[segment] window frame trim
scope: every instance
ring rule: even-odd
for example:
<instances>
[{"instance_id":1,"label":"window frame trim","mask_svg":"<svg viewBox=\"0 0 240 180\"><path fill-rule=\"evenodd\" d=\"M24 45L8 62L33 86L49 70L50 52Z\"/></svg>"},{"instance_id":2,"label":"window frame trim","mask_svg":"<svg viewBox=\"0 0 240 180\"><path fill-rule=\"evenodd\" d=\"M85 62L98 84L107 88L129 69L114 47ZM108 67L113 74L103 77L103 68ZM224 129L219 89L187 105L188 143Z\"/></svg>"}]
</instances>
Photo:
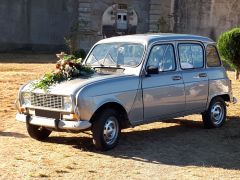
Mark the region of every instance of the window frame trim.
<instances>
[{"instance_id":1,"label":"window frame trim","mask_svg":"<svg viewBox=\"0 0 240 180\"><path fill-rule=\"evenodd\" d=\"M158 74L163 73L172 72L177 71L178 68L176 67L178 67L177 62L177 57L176 53L175 44L174 44L171 42L164 42L160 43L157 43L152 45L149 51L145 66L145 69L147 69L148 62L153 48L156 46L167 45L169 45L173 47L174 60L175 68L171 70L163 71L157 71L160 73Z\"/></svg>"},{"instance_id":2,"label":"window frame trim","mask_svg":"<svg viewBox=\"0 0 240 180\"><path fill-rule=\"evenodd\" d=\"M203 42L191 41L182 41L184 42L179 42L178 41L177 46L178 60L180 69L185 71L188 70L201 69L205 68L206 62L205 63L206 58L205 55L206 57L205 53L206 55L205 50L205 46L201 43ZM181 63L180 55L179 46L182 44L196 44L200 46L201 46L201 47L203 51L202 50L203 56L202 55L203 59L203 63L202 67L199 67L195 68L197 67L189 68L182 68Z\"/></svg>"}]
</instances>

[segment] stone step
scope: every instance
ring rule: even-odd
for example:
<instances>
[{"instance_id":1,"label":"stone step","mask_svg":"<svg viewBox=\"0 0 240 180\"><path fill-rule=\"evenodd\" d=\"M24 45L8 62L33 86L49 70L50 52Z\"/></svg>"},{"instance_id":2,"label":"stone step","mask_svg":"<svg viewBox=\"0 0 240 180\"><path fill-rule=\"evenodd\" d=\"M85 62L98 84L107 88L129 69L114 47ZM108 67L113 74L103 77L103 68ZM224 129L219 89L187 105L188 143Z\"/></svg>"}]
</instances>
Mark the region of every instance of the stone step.
<instances>
[{"instance_id":1,"label":"stone step","mask_svg":"<svg viewBox=\"0 0 240 180\"><path fill-rule=\"evenodd\" d=\"M154 4L162 4L164 3L160 1L162 0L151 0L151 2L149 3Z\"/></svg>"},{"instance_id":2,"label":"stone step","mask_svg":"<svg viewBox=\"0 0 240 180\"><path fill-rule=\"evenodd\" d=\"M151 5L149 9L150 11L153 10L160 10L168 8L168 6L160 5Z\"/></svg>"},{"instance_id":3,"label":"stone step","mask_svg":"<svg viewBox=\"0 0 240 180\"><path fill-rule=\"evenodd\" d=\"M79 7L78 10L79 13L90 13L92 9L91 7Z\"/></svg>"},{"instance_id":4,"label":"stone step","mask_svg":"<svg viewBox=\"0 0 240 180\"><path fill-rule=\"evenodd\" d=\"M92 3L92 0L79 0L79 3Z\"/></svg>"},{"instance_id":5,"label":"stone step","mask_svg":"<svg viewBox=\"0 0 240 180\"><path fill-rule=\"evenodd\" d=\"M158 20L161 16L158 14L150 14L149 17L150 20Z\"/></svg>"},{"instance_id":6,"label":"stone step","mask_svg":"<svg viewBox=\"0 0 240 180\"><path fill-rule=\"evenodd\" d=\"M81 25L81 29L84 30L84 29L87 30L91 27L91 20L92 4L92 0L79 0L78 9L78 20Z\"/></svg>"},{"instance_id":7,"label":"stone step","mask_svg":"<svg viewBox=\"0 0 240 180\"><path fill-rule=\"evenodd\" d=\"M91 8L92 7L92 3L90 2L80 2L78 6L78 8Z\"/></svg>"},{"instance_id":8,"label":"stone step","mask_svg":"<svg viewBox=\"0 0 240 180\"><path fill-rule=\"evenodd\" d=\"M83 16L82 15L84 16L84 14L90 14L92 10L92 1L90 0L86 2L84 1L85 2L81 2L83 1L79 2L78 9L79 16Z\"/></svg>"},{"instance_id":9,"label":"stone step","mask_svg":"<svg viewBox=\"0 0 240 180\"><path fill-rule=\"evenodd\" d=\"M158 8L164 6L164 4L150 4L150 10L152 8L156 8L157 7Z\"/></svg>"},{"instance_id":10,"label":"stone step","mask_svg":"<svg viewBox=\"0 0 240 180\"><path fill-rule=\"evenodd\" d=\"M149 32L157 32L158 30L157 26L155 25L150 25L149 28Z\"/></svg>"},{"instance_id":11,"label":"stone step","mask_svg":"<svg viewBox=\"0 0 240 180\"><path fill-rule=\"evenodd\" d=\"M92 9L92 1L90 0L89 1L79 2L78 7L78 13L90 13Z\"/></svg>"},{"instance_id":12,"label":"stone step","mask_svg":"<svg viewBox=\"0 0 240 180\"><path fill-rule=\"evenodd\" d=\"M155 15L153 14L159 14L159 16L162 12L159 10L152 10L148 13L151 15L151 14Z\"/></svg>"}]
</instances>

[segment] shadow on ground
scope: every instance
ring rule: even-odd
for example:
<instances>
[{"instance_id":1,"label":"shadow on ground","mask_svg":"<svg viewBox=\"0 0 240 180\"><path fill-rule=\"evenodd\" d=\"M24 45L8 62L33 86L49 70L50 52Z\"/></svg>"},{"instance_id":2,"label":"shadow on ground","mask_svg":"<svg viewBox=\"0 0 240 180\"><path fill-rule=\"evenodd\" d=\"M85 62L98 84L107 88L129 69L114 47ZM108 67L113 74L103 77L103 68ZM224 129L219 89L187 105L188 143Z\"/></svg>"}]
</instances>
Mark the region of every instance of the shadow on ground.
<instances>
[{"instance_id":1,"label":"shadow on ground","mask_svg":"<svg viewBox=\"0 0 240 180\"><path fill-rule=\"evenodd\" d=\"M179 166L198 166L213 167L231 169L240 169L240 117L230 117L226 124L222 128L216 129L204 129L201 122L182 119L176 119L168 121L171 123L176 123L172 126L163 128L153 129L134 130L129 132L123 132L119 144L115 149L105 152L100 152L95 150L92 144L92 141L90 137L50 137L48 142L53 143L70 145L75 148L120 158L131 159L138 161L160 164L163 164Z\"/></svg>"},{"instance_id":2,"label":"shadow on ground","mask_svg":"<svg viewBox=\"0 0 240 180\"><path fill-rule=\"evenodd\" d=\"M23 134L14 132L4 132L0 131L0 136L14 137L19 138L26 138L27 136Z\"/></svg>"},{"instance_id":3,"label":"shadow on ground","mask_svg":"<svg viewBox=\"0 0 240 180\"><path fill-rule=\"evenodd\" d=\"M18 52L0 53L0 63L36 63L55 63L57 60L56 53L60 53L58 52L47 53L27 52L22 51Z\"/></svg>"}]
</instances>

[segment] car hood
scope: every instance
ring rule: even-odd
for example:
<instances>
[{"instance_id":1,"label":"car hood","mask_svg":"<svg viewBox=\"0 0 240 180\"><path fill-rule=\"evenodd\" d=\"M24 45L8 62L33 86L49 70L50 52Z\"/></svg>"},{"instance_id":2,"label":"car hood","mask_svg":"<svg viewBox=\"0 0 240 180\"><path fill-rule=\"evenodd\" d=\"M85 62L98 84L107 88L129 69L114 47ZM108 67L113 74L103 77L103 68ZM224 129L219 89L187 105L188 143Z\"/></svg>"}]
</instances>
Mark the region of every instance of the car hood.
<instances>
[{"instance_id":1,"label":"car hood","mask_svg":"<svg viewBox=\"0 0 240 180\"><path fill-rule=\"evenodd\" d=\"M52 85L48 90L49 91L45 91L41 89L36 89L32 90L32 84L37 81L33 81L25 85L25 87L21 90L24 91L31 91L35 93L45 93L59 95L73 95L79 91L79 89L90 84L98 82L102 82L114 79L122 78L131 76L135 76L134 75L116 74L112 75L101 74L95 73L94 75L86 77L82 77L74 79L67 81L63 81L63 82Z\"/></svg>"}]
</instances>

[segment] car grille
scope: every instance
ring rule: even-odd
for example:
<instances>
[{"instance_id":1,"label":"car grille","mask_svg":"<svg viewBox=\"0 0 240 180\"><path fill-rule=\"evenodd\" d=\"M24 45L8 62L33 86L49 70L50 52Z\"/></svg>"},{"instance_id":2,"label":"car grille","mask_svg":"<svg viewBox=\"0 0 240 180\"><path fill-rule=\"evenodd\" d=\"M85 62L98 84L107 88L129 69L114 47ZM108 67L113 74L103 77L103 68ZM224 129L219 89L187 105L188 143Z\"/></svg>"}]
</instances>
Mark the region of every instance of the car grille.
<instances>
[{"instance_id":1,"label":"car grille","mask_svg":"<svg viewBox=\"0 0 240 180\"><path fill-rule=\"evenodd\" d=\"M61 96L45 94L31 93L31 105L35 106L51 108L63 109L63 97Z\"/></svg>"}]
</instances>

